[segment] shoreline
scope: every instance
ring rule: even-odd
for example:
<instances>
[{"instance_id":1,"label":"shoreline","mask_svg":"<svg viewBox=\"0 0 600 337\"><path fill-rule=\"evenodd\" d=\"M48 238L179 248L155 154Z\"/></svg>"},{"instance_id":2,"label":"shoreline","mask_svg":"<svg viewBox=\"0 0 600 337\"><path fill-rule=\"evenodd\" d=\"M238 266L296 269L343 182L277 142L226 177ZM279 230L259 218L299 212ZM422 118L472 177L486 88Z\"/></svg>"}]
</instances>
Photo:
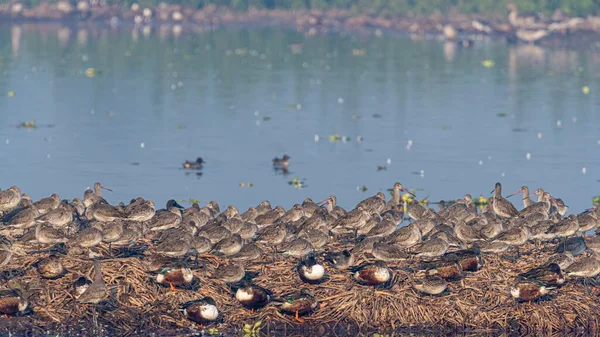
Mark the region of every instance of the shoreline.
<instances>
[{"instance_id":1,"label":"shoreline","mask_svg":"<svg viewBox=\"0 0 600 337\"><path fill-rule=\"evenodd\" d=\"M588 41L600 41L600 17L589 16L585 18L565 17L536 26L513 27L507 18L491 18L485 15L457 14L446 16L439 15L405 17L375 16L364 14L356 15L347 10L280 10L250 9L244 12L238 12L225 8L209 5L201 9L186 8L179 5L162 4L153 8L145 8L135 4L130 8L124 8L116 5L94 6L81 2L75 8L64 1L51 5L46 3L28 9L19 3L0 6L0 20L5 24L22 24L31 23L38 24L55 23L66 25L106 24L113 27L126 26L133 26L144 30L154 26L173 25L176 30L201 31L215 29L221 26L273 27L290 28L309 36L341 31L374 31L378 36L386 32L406 34L416 38L433 37L445 37L450 40L468 40L488 38L524 43L529 38L527 34L540 33L544 37L529 42L545 45L574 39Z\"/></svg>"}]
</instances>

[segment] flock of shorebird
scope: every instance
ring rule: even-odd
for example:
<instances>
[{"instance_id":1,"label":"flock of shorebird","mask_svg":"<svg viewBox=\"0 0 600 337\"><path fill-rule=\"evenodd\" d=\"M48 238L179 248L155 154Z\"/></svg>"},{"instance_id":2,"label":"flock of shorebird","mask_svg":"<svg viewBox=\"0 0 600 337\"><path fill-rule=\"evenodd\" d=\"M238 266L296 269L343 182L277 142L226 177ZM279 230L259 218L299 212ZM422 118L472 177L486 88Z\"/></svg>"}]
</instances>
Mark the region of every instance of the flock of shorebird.
<instances>
[{"instance_id":1,"label":"flock of shorebird","mask_svg":"<svg viewBox=\"0 0 600 337\"><path fill-rule=\"evenodd\" d=\"M493 195L480 210L469 195L448 205L441 201L439 211L424 207L415 199L405 202L402 192L414 196L399 183L394 183L390 200L381 192L360 202L349 212L337 205L334 195L317 204L309 198L287 210L264 201L242 213L233 205L222 211L214 200L201 207L196 203L184 210L174 199L168 201L165 209L156 209L154 202L137 197L128 204L110 205L101 195L101 183L95 183L93 189L86 189L82 199L63 200L56 194L34 202L15 185L0 192L0 211L3 223L0 227L0 267L9 265L14 254L43 254L35 267L41 278L54 279L64 276L66 272L61 260L66 255L84 256L94 264L94 280L82 276L72 284L73 299L81 303L96 304L108 298L109 290L103 280L99 253L93 249L102 243L108 244L108 254L112 256L114 247L124 252L141 240L151 243L144 256L155 281L172 289L189 285L195 275L184 262L195 256L196 267L199 254L212 254L226 258L229 262L221 266L210 276L229 284L241 306L254 310L273 302L282 312L294 315L297 320L318 308L318 300L307 288L279 298L269 290L253 282L244 265L282 258L296 258L299 262L295 271L303 282L317 284L327 279L328 271L349 272L349 277L361 285L373 287L390 287L394 282L394 262L417 258L423 266L415 274L413 287L420 294L442 296L446 292L447 282L458 279L468 272L475 272L483 267L485 254L515 250L516 258L520 257L519 247L529 241L538 243L558 240L557 250L546 262L517 276L510 290L512 296L521 301L530 301L541 297L565 282L566 277L592 278L600 273L600 236L578 236L600 226L600 206L566 218L567 205L542 189L536 189L537 203L531 200L528 188L524 186L512 195L522 193L524 209L519 210L503 196L500 183L496 183ZM216 303L210 296L181 304L181 310L188 319L203 324L221 319ZM20 314L28 308L30 298L24 289L17 288L0 291L0 314ZM45 254L41 247L62 245L64 253ZM343 243L352 248L340 251L333 249L335 243ZM400 226L406 213L412 221L407 226ZM370 257L358 266L359 257ZM592 255L577 257L587 250Z\"/></svg>"}]
</instances>

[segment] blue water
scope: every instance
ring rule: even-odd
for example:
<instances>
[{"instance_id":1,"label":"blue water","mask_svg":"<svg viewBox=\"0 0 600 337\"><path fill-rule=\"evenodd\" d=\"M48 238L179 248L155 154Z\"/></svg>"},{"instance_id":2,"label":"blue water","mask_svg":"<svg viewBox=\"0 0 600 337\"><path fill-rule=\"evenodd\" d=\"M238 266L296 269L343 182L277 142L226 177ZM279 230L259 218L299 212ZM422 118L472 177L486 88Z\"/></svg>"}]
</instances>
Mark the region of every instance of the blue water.
<instances>
[{"instance_id":1,"label":"blue water","mask_svg":"<svg viewBox=\"0 0 600 337\"><path fill-rule=\"evenodd\" d=\"M230 28L174 36L168 31L155 31L147 36L130 28L120 29L28 25L0 27L0 189L15 184L35 200L56 192L63 198L81 197L84 189L97 181L114 190L104 195L113 203L141 196L162 204L168 199L217 201L224 206L234 204L242 210L265 199L289 207L309 196L318 202L333 193L342 207L353 207L359 200L391 187L396 180L419 190L416 195L434 200L460 198L466 193L488 195L497 180L503 183L506 195L526 184L533 190L542 186L578 212L591 205L592 196L600 194L600 116L598 112L600 54L590 50L545 49L537 46L511 46L495 41L477 41L473 48L465 49L434 40L414 41L404 36L335 34L307 37L294 31ZM285 154L292 156L289 175L274 172L270 159ZM200 176L183 170L182 163L200 156L207 162ZM18 123L35 119L37 129L17 128ZM350 140L331 143L329 137L337 134ZM288 183L296 177L305 184L298 189ZM496 65L487 69L481 63L492 59ZM291 44L301 45L301 52L291 49Z\"/></svg>"}]
</instances>

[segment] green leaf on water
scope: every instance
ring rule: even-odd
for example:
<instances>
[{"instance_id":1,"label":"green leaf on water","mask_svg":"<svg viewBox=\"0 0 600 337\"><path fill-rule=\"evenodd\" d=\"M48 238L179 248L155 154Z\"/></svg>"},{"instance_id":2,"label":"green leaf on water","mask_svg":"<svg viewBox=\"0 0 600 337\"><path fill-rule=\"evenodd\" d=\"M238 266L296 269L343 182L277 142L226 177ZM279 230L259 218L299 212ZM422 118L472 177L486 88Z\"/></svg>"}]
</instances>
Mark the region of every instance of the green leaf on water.
<instances>
[{"instance_id":1,"label":"green leaf on water","mask_svg":"<svg viewBox=\"0 0 600 337\"><path fill-rule=\"evenodd\" d=\"M263 122L264 121L268 121L271 120L271 117L266 116L262 117Z\"/></svg>"},{"instance_id":2,"label":"green leaf on water","mask_svg":"<svg viewBox=\"0 0 600 337\"><path fill-rule=\"evenodd\" d=\"M594 196L592 202L593 200L593 204L596 205L600 204L600 196Z\"/></svg>"},{"instance_id":3,"label":"green leaf on water","mask_svg":"<svg viewBox=\"0 0 600 337\"><path fill-rule=\"evenodd\" d=\"M509 115L506 113L498 113L497 116L500 117L506 117Z\"/></svg>"}]
</instances>

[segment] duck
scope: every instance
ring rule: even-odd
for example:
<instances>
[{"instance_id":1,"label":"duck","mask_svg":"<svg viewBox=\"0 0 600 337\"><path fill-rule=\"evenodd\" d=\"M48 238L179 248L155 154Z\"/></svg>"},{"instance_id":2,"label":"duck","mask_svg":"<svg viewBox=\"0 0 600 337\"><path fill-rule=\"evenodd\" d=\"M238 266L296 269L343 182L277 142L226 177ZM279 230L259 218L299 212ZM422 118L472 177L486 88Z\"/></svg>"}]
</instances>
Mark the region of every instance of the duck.
<instances>
[{"instance_id":1,"label":"duck","mask_svg":"<svg viewBox=\"0 0 600 337\"><path fill-rule=\"evenodd\" d=\"M379 286L387 288L392 285L392 271L388 267L385 261L378 260L372 263L364 263L356 267L350 268L355 280L360 284L372 286Z\"/></svg>"},{"instance_id":2,"label":"duck","mask_svg":"<svg viewBox=\"0 0 600 337\"><path fill-rule=\"evenodd\" d=\"M530 302L547 294L548 294L550 289L545 286L544 283L536 280L521 280L519 279L511 286L510 291L512 297L520 301L528 301Z\"/></svg>"},{"instance_id":3,"label":"duck","mask_svg":"<svg viewBox=\"0 0 600 337\"><path fill-rule=\"evenodd\" d=\"M176 291L175 286L189 285L193 281L194 275L190 268L163 268L159 270L152 273L156 273L155 281L159 284L165 285L169 285L171 291Z\"/></svg>"},{"instance_id":4,"label":"duck","mask_svg":"<svg viewBox=\"0 0 600 337\"><path fill-rule=\"evenodd\" d=\"M458 256L451 253L446 255L441 259L423 264L421 268L426 270L426 275L430 276L437 275L447 280L455 280L460 279L463 275L463 268L459 262L460 260Z\"/></svg>"},{"instance_id":5,"label":"duck","mask_svg":"<svg viewBox=\"0 0 600 337\"><path fill-rule=\"evenodd\" d=\"M53 254L36 262L35 266L38 272L42 278L49 279L56 279L61 277L65 275L67 271L63 264L61 263L60 259L57 255Z\"/></svg>"},{"instance_id":6,"label":"duck","mask_svg":"<svg viewBox=\"0 0 600 337\"><path fill-rule=\"evenodd\" d=\"M347 250L343 250L342 252L333 252L327 253L324 259L331 264L332 267L339 270L347 269L354 265L354 257L351 252Z\"/></svg>"},{"instance_id":7,"label":"duck","mask_svg":"<svg viewBox=\"0 0 600 337\"><path fill-rule=\"evenodd\" d=\"M534 280L543 283L544 286L549 287L557 286L563 284L565 281L565 276L562 271L559 265L555 263L550 263L550 264L539 266L541 267L536 267L518 275L517 278L519 280L527 280L532 281Z\"/></svg>"},{"instance_id":8,"label":"duck","mask_svg":"<svg viewBox=\"0 0 600 337\"><path fill-rule=\"evenodd\" d=\"M266 305L271 302L272 296L272 292L269 290L255 284L248 280L243 280L236 285L237 289L235 293L235 297L244 307L252 309L252 310L264 307Z\"/></svg>"},{"instance_id":9,"label":"duck","mask_svg":"<svg viewBox=\"0 0 600 337\"><path fill-rule=\"evenodd\" d=\"M469 249L458 250L451 253L446 253L443 258L450 259L450 260L457 259L463 271L475 272L481 269L484 265L484 261L481 255L480 249L476 246Z\"/></svg>"},{"instance_id":10,"label":"duck","mask_svg":"<svg viewBox=\"0 0 600 337\"><path fill-rule=\"evenodd\" d=\"M203 325L216 321L219 317L219 312L214 299L208 296L201 299L186 302L180 305L180 309L185 317L190 320Z\"/></svg>"},{"instance_id":11,"label":"duck","mask_svg":"<svg viewBox=\"0 0 600 337\"><path fill-rule=\"evenodd\" d=\"M0 290L0 314L8 315L12 315L17 314L23 312L28 309L29 305L28 299L26 294L20 289L11 289L7 290Z\"/></svg>"},{"instance_id":12,"label":"duck","mask_svg":"<svg viewBox=\"0 0 600 337\"><path fill-rule=\"evenodd\" d=\"M190 161L186 160L183 164L183 168L186 169L194 169L198 170L203 168L203 164L207 163L200 157L199 157L194 161Z\"/></svg>"},{"instance_id":13,"label":"duck","mask_svg":"<svg viewBox=\"0 0 600 337\"><path fill-rule=\"evenodd\" d=\"M89 287L92 283L92 280L85 276L80 276L75 279L76 275L73 275L74 279L72 286L72 294L75 299L78 299Z\"/></svg>"},{"instance_id":14,"label":"duck","mask_svg":"<svg viewBox=\"0 0 600 337\"><path fill-rule=\"evenodd\" d=\"M279 308L281 312L288 314L295 315L295 320L301 323L305 321L298 316L309 314L319 308L319 303L310 290L306 288L302 288L299 292L297 292L283 296L274 300L274 302Z\"/></svg>"},{"instance_id":15,"label":"duck","mask_svg":"<svg viewBox=\"0 0 600 337\"><path fill-rule=\"evenodd\" d=\"M426 276L425 278L415 279L413 285L412 285L414 289L424 294L431 295L438 295L444 292L447 288L447 281L439 276L436 275L432 276Z\"/></svg>"},{"instance_id":16,"label":"duck","mask_svg":"<svg viewBox=\"0 0 600 337\"><path fill-rule=\"evenodd\" d=\"M316 260L314 255L310 255L308 258L303 260L298 264L296 269L301 280L306 283L313 284L317 284L323 281L325 274L325 268L320 264Z\"/></svg>"},{"instance_id":17,"label":"duck","mask_svg":"<svg viewBox=\"0 0 600 337\"><path fill-rule=\"evenodd\" d=\"M289 159L292 159L286 154L285 154L280 158L276 157L272 159L272 162L273 166L280 167L289 167L290 164Z\"/></svg>"}]
</instances>

